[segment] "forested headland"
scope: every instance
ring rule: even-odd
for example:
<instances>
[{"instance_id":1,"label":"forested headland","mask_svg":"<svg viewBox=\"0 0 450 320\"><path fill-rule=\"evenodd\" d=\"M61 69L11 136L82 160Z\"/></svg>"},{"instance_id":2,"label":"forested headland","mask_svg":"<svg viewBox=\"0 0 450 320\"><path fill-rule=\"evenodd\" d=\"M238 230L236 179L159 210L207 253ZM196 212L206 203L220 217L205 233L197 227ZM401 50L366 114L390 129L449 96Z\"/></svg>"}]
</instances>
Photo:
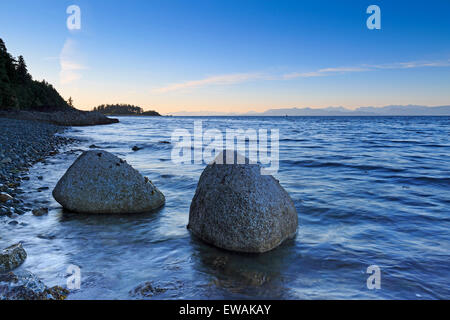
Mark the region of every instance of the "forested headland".
<instances>
[{"instance_id":1,"label":"forested headland","mask_svg":"<svg viewBox=\"0 0 450 320\"><path fill-rule=\"evenodd\" d=\"M41 117L35 114L37 110L40 114L46 113L51 119L46 121L65 124L72 123L84 123L88 124L93 123L110 123L110 119L103 116L104 115L130 115L153 116L161 116L157 111L145 111L140 107L128 104L104 104L94 108L92 111L96 111L102 114L102 115L78 110L73 107L73 99L70 97L66 102L61 96L54 87L45 80L39 81L34 80L28 70L24 57L21 55L16 58L9 53L3 40L0 37L0 113L4 116L8 116L14 114L14 118L26 118ZM53 119L58 111L64 111L64 120L59 119ZM63 117L60 113L59 118ZM69 120L73 117L74 121Z\"/></svg>"},{"instance_id":2,"label":"forested headland","mask_svg":"<svg viewBox=\"0 0 450 320\"><path fill-rule=\"evenodd\" d=\"M70 104L63 99L53 86L44 80L40 81L33 80L28 71L24 57L21 55L16 58L9 53L3 40L0 37L0 110L16 110L39 111L64 111L74 109Z\"/></svg>"},{"instance_id":3,"label":"forested headland","mask_svg":"<svg viewBox=\"0 0 450 320\"><path fill-rule=\"evenodd\" d=\"M104 104L93 108L93 111L97 111L103 114L108 115L129 115L150 116L162 116L157 112L152 110L148 111L144 111L142 107L137 106L128 104Z\"/></svg>"}]
</instances>

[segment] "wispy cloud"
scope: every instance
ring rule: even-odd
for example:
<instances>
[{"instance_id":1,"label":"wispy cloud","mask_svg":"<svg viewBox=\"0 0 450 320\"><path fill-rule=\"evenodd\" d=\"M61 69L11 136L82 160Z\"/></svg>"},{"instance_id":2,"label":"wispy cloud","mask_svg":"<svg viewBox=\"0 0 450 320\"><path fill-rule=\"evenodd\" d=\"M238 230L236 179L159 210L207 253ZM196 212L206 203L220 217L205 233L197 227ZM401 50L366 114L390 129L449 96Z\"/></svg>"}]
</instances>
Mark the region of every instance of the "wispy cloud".
<instances>
[{"instance_id":1,"label":"wispy cloud","mask_svg":"<svg viewBox=\"0 0 450 320\"><path fill-rule=\"evenodd\" d=\"M337 67L325 68L315 71L302 73L298 72L290 73L283 75L283 79L287 80L289 79L302 78L315 77L326 76L330 76L338 74L342 74L360 72L367 72L379 70L394 69L407 69L429 67L446 67L450 66L450 60L445 60L441 61L423 61L403 62L388 64L369 65L365 65L346 67Z\"/></svg>"},{"instance_id":2,"label":"wispy cloud","mask_svg":"<svg viewBox=\"0 0 450 320\"><path fill-rule=\"evenodd\" d=\"M60 82L63 84L68 84L81 79L82 75L80 71L86 69L86 67L76 60L80 59L79 58L77 52L76 46L76 42L71 39L67 39L62 49L59 57L60 67L61 68L60 75Z\"/></svg>"},{"instance_id":3,"label":"wispy cloud","mask_svg":"<svg viewBox=\"0 0 450 320\"><path fill-rule=\"evenodd\" d=\"M237 73L235 74L230 74L213 76L198 80L187 81L185 82L173 84L153 90L156 93L164 93L168 92L181 90L186 89L197 88L209 85L228 85L240 83L258 79L263 79L264 75L260 73Z\"/></svg>"},{"instance_id":4,"label":"wispy cloud","mask_svg":"<svg viewBox=\"0 0 450 320\"><path fill-rule=\"evenodd\" d=\"M259 80L287 80L299 78L305 78L331 76L339 74L343 74L361 72L368 72L380 70L395 69L407 69L429 67L446 67L450 66L450 60L443 60L439 61L422 61L402 62L389 64L365 65L341 67L332 67L319 69L314 71L302 72L293 72L280 75L261 73L239 73L213 76L198 80L195 80L172 84L164 87L158 88L153 90L154 93L164 93L188 89L198 88L210 85L228 85L252 81Z\"/></svg>"},{"instance_id":5,"label":"wispy cloud","mask_svg":"<svg viewBox=\"0 0 450 320\"><path fill-rule=\"evenodd\" d=\"M369 66L370 67L374 69L408 69L413 68L434 67L446 67L450 66L450 58L449 60L431 61L422 61L404 62L389 64L384 64Z\"/></svg>"}]
</instances>

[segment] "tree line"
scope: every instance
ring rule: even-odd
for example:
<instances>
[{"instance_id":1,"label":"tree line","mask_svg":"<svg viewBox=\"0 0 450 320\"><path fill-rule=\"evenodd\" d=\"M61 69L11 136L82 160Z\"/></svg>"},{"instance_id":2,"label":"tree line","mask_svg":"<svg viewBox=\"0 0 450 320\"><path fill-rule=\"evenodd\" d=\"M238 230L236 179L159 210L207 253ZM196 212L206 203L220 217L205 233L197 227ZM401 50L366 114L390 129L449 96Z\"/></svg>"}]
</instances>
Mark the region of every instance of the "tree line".
<instances>
[{"instance_id":1,"label":"tree line","mask_svg":"<svg viewBox=\"0 0 450 320\"><path fill-rule=\"evenodd\" d=\"M33 80L28 70L24 57L21 55L16 58L9 53L3 40L0 37L0 110L19 110L42 111L59 111L74 110L72 97L65 101L53 86L44 80L40 81ZM104 104L94 108L94 110L109 115L136 115L161 116L157 111L145 111L141 107L128 104Z\"/></svg>"},{"instance_id":2,"label":"tree line","mask_svg":"<svg viewBox=\"0 0 450 320\"><path fill-rule=\"evenodd\" d=\"M59 94L53 86L44 80L40 81L33 80L31 75L29 74L25 60L22 55L16 58L9 53L3 40L0 37L0 110L21 110L48 111L67 110L73 108Z\"/></svg>"},{"instance_id":3,"label":"tree line","mask_svg":"<svg viewBox=\"0 0 450 320\"><path fill-rule=\"evenodd\" d=\"M93 111L97 111L103 114L108 115L138 115L155 116L159 116L161 115L157 112L152 110L150 111L146 111L141 107L133 105L127 104L103 104L101 105L93 108Z\"/></svg>"}]
</instances>

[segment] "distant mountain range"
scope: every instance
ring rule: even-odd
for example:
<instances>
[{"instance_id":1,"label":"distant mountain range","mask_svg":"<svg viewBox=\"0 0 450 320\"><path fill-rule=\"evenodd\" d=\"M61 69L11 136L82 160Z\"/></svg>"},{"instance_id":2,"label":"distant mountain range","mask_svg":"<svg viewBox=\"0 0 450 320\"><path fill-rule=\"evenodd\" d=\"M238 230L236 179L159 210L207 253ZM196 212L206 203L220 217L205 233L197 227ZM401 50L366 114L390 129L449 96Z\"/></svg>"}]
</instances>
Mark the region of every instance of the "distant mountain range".
<instances>
[{"instance_id":1,"label":"distant mountain range","mask_svg":"<svg viewBox=\"0 0 450 320\"><path fill-rule=\"evenodd\" d=\"M352 110L341 107L330 107L317 109L309 108L295 108L273 109L258 113L259 112L235 113L226 113L202 111L196 112L177 112L170 115L177 116L450 116L450 105L446 106L437 106L433 107L414 105L388 105L390 106L378 107L362 107Z\"/></svg>"}]
</instances>

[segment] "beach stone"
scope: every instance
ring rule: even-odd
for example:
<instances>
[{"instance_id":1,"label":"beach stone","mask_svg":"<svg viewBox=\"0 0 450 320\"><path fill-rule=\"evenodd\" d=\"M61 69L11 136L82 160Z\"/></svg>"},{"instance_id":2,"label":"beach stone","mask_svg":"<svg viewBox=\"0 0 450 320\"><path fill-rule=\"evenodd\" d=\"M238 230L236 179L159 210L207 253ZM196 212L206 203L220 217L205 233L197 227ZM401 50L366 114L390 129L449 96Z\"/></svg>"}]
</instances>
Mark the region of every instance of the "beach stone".
<instances>
[{"instance_id":1,"label":"beach stone","mask_svg":"<svg viewBox=\"0 0 450 320\"><path fill-rule=\"evenodd\" d=\"M6 215L10 212L9 207L4 206L0 206L0 216L2 216Z\"/></svg>"},{"instance_id":2,"label":"beach stone","mask_svg":"<svg viewBox=\"0 0 450 320\"><path fill-rule=\"evenodd\" d=\"M12 162L12 159L8 157L3 159L0 161L1 164L7 164Z\"/></svg>"},{"instance_id":3,"label":"beach stone","mask_svg":"<svg viewBox=\"0 0 450 320\"><path fill-rule=\"evenodd\" d=\"M40 207L42 208L34 209L32 210L32 214L36 216L42 216L48 214L49 210L49 209L45 207Z\"/></svg>"},{"instance_id":4,"label":"beach stone","mask_svg":"<svg viewBox=\"0 0 450 320\"><path fill-rule=\"evenodd\" d=\"M19 214L17 215L22 215L26 213L26 211L24 209L20 208L16 207L18 208L15 208L15 213Z\"/></svg>"},{"instance_id":5,"label":"beach stone","mask_svg":"<svg viewBox=\"0 0 450 320\"><path fill-rule=\"evenodd\" d=\"M1 194L0 192L0 203L6 203L8 201L13 200L13 197L7 193L2 192Z\"/></svg>"},{"instance_id":6,"label":"beach stone","mask_svg":"<svg viewBox=\"0 0 450 320\"><path fill-rule=\"evenodd\" d=\"M224 151L210 164L206 167L201 175L190 209L188 229L196 236L208 243L221 248L237 252L260 253L272 250L287 239L295 236L298 224L298 216L293 202L288 194L274 177L270 175L261 175L261 167L257 164L249 164L249 160L232 151ZM221 164L227 152L233 152L234 158L242 158L245 164Z\"/></svg>"},{"instance_id":7,"label":"beach stone","mask_svg":"<svg viewBox=\"0 0 450 320\"><path fill-rule=\"evenodd\" d=\"M156 286L150 282L148 281L140 285L131 291L130 292L131 295L134 296L151 297L165 292L169 289Z\"/></svg>"},{"instance_id":8,"label":"beach stone","mask_svg":"<svg viewBox=\"0 0 450 320\"><path fill-rule=\"evenodd\" d=\"M25 260L27 256L26 252L23 247L21 243L17 243L5 249L0 252L0 273L7 272L16 268L22 264Z\"/></svg>"},{"instance_id":9,"label":"beach stone","mask_svg":"<svg viewBox=\"0 0 450 320\"><path fill-rule=\"evenodd\" d=\"M123 160L108 152L101 150L85 151L71 166L57 184L53 191L53 195L57 202L70 211L82 213L122 214L147 212L161 207L165 202L165 197L154 185L150 180L146 179L136 170Z\"/></svg>"},{"instance_id":10,"label":"beach stone","mask_svg":"<svg viewBox=\"0 0 450 320\"><path fill-rule=\"evenodd\" d=\"M11 208L10 212L7 214L8 218L12 219L16 219L20 216L15 212L15 208Z\"/></svg>"}]
</instances>

